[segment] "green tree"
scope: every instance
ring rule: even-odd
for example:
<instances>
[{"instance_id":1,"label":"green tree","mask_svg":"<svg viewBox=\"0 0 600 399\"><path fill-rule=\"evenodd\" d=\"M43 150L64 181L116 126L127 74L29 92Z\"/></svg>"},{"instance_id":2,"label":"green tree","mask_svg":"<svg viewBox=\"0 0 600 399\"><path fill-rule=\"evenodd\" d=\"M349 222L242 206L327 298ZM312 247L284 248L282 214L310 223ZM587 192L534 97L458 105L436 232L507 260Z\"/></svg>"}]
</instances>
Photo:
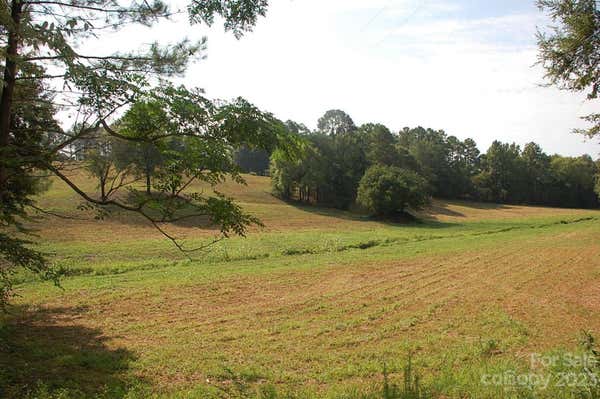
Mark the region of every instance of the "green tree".
<instances>
[{"instance_id":1,"label":"green tree","mask_svg":"<svg viewBox=\"0 0 600 399\"><path fill-rule=\"evenodd\" d=\"M585 208L598 207L598 199L594 191L596 182L595 177L598 172L597 167L593 160L589 156L573 157L564 157L556 155L550 159L550 172L553 178L552 197L551 201L555 205L568 207Z\"/></svg>"},{"instance_id":2,"label":"green tree","mask_svg":"<svg viewBox=\"0 0 600 399\"><path fill-rule=\"evenodd\" d=\"M519 145L514 144L502 143L498 141L494 141L483 158L483 170L479 176L475 178L481 198L487 200L502 202L524 202L527 183L523 174L524 167Z\"/></svg>"},{"instance_id":3,"label":"green tree","mask_svg":"<svg viewBox=\"0 0 600 399\"><path fill-rule=\"evenodd\" d=\"M525 169L524 171L527 181L527 201L531 203L543 203L547 201L547 194L545 189L550 183L550 157L544 153L542 149L538 144L532 142L525 145L521 155L524 162Z\"/></svg>"},{"instance_id":4,"label":"green tree","mask_svg":"<svg viewBox=\"0 0 600 399\"><path fill-rule=\"evenodd\" d=\"M367 160L370 165L379 164L393 166L401 166L401 160L396 147L396 139L389 129L381 124L369 123L361 126L358 130L366 147L365 151Z\"/></svg>"},{"instance_id":5,"label":"green tree","mask_svg":"<svg viewBox=\"0 0 600 399\"><path fill-rule=\"evenodd\" d=\"M13 96L14 104L10 125L11 134L8 146L0 150L0 163L4 168L4 189L0 191L0 307L4 308L12 291L12 277L21 267L47 278L57 281L58 274L48 268L43 254L31 247L31 239L27 225L31 218L31 210L38 210L33 197L42 192L48 186L48 182L36 168L37 163L32 161L32 157L37 157L41 149L54 145L55 137L63 133L54 116L56 111L51 102L51 95L45 91L42 83L29 79L20 79L15 85ZM39 73L33 65L20 71L24 78L34 73Z\"/></svg>"},{"instance_id":6,"label":"green tree","mask_svg":"<svg viewBox=\"0 0 600 399\"><path fill-rule=\"evenodd\" d=\"M550 83L562 89L578 92L587 92L588 99L592 100L598 98L600 87L600 12L597 7L597 0L538 0L538 5L540 9L548 13L554 24L547 32L538 32L539 62L546 70L546 77ZM592 124L589 129L575 131L591 137L600 135L600 114L594 113L583 118Z\"/></svg>"},{"instance_id":7,"label":"green tree","mask_svg":"<svg viewBox=\"0 0 600 399\"><path fill-rule=\"evenodd\" d=\"M466 139L465 141L461 141L454 136L448 136L445 141L447 165L447 170L444 174L446 180L442 183L439 191L449 197L454 198L468 197L473 192L472 181L473 176L479 172L479 156L480 154L475 142L471 139Z\"/></svg>"},{"instance_id":8,"label":"green tree","mask_svg":"<svg viewBox=\"0 0 600 399\"><path fill-rule=\"evenodd\" d=\"M159 223L176 220L177 216L169 213L176 202L172 196L167 199L158 216L148 210L149 202L122 196L98 196L79 187L61 167L66 164L57 162L77 143L84 143L102 127L110 136L139 143L155 143L172 136L184 137L205 143L206 148L218 142L218 151L224 146L249 144L270 148L282 143L284 134L281 123L241 99L219 107L205 98L198 92L167 86L162 92L147 92L154 82L183 74L189 62L202 57L205 40L191 42L185 38L173 45L150 44L129 52L125 51L109 54L85 53L84 49L94 49L93 40L112 30L119 30L132 25L150 26L173 15L167 4L161 1L75 0L69 2L9 0L0 7L0 31L2 35L3 81L0 103L0 198L2 221L0 240L1 276L5 288L9 286L9 276L19 265L41 272L45 269L42 255L26 248L24 240L15 240L13 232L20 219L26 218L33 204L33 195L37 192L35 174L55 174L87 202L101 208L113 207L139 213L168 236ZM217 16L222 17L225 27L237 37L250 30L267 9L267 0L206 1L190 1L187 11L190 24L212 24ZM158 96L162 108L170 109L167 131L150 137L133 136L112 128L111 118L120 110L147 96ZM229 232L244 233L245 226L256 221L247 217L231 201L223 199L200 199L188 193L181 201L194 201L197 210L209 215L221 227L224 234ZM54 112L76 110L75 128L65 134L53 120ZM16 117L21 113L25 118L21 129L15 125ZM36 91L36 96L19 95L26 87Z\"/></svg>"},{"instance_id":9,"label":"green tree","mask_svg":"<svg viewBox=\"0 0 600 399\"><path fill-rule=\"evenodd\" d=\"M526 144L522 152L518 145L495 141L485 154L481 154L474 140L470 139L461 140L454 136L447 136L444 132L420 127L403 129L397 137L381 124L369 123L352 132L333 135L321 133L301 133L308 143L301 157L292 161L275 156L271 158L271 170L275 194L284 198L320 204L345 209L355 202L360 181L369 167L376 165L397 167L414 171L425 178L429 192L434 192L436 196L451 198L474 198L487 201L517 203L530 203L560 206L594 207L598 204L591 185L598 168L589 157L578 158L550 157L535 143ZM577 165L582 169L579 174L573 169Z\"/></svg>"},{"instance_id":10,"label":"green tree","mask_svg":"<svg viewBox=\"0 0 600 399\"><path fill-rule=\"evenodd\" d=\"M129 167L139 176L144 177L147 195L151 193L152 183L152 178L156 170L164 161L164 155L160 148L165 146L164 140L143 140L147 138L152 138L166 133L169 128L168 117L158 101L136 101L118 122L118 131L122 135L136 140L120 140L113 145L114 157L119 167Z\"/></svg>"},{"instance_id":11,"label":"green tree","mask_svg":"<svg viewBox=\"0 0 600 399\"><path fill-rule=\"evenodd\" d=\"M104 129L98 129L94 137L89 139L83 151L83 157L85 168L89 175L97 181L97 185L100 201L108 201L111 197L125 182L129 174L129 167L119 168L115 156L114 149L115 143L119 140L107 134Z\"/></svg>"},{"instance_id":12,"label":"green tree","mask_svg":"<svg viewBox=\"0 0 600 399\"><path fill-rule=\"evenodd\" d=\"M359 182L368 167L368 162L363 143L359 135L353 132L339 134L331 137L329 153L325 156L332 162L327 166L331 169L328 173L332 191L329 196L334 206L342 209L346 209L355 201Z\"/></svg>"},{"instance_id":13,"label":"green tree","mask_svg":"<svg viewBox=\"0 0 600 399\"><path fill-rule=\"evenodd\" d=\"M162 151L163 163L156 173L153 185L159 195L147 196L137 196L134 208L153 223L175 221L181 217L208 216L211 221L221 227L222 235L227 236L232 232L243 236L248 225L258 223L257 219L245 214L232 200L219 194L214 187L228 178L240 183L244 183L233 158L235 147L250 143L271 152L279 146L284 152L288 144L287 132L283 123L270 114L264 113L241 98L229 103L215 103L205 98L200 91L166 85L148 94L142 101L154 104L168 119L160 131L147 131L124 128L124 133L105 126L113 137L135 141L150 142L163 142ZM212 195L190 192L189 188L195 180L203 181L213 187ZM159 210L158 220L151 217ZM120 123L118 127L127 126ZM183 249L177 242L178 248Z\"/></svg>"},{"instance_id":14,"label":"green tree","mask_svg":"<svg viewBox=\"0 0 600 399\"><path fill-rule=\"evenodd\" d=\"M406 148L417 163L417 172L426 179L430 186L432 194L437 196L448 197L452 196L451 192L447 187L451 187L450 180L449 148L447 144L447 136L445 132L419 127L413 129L405 128L400 132L398 141L400 146Z\"/></svg>"},{"instance_id":15,"label":"green tree","mask_svg":"<svg viewBox=\"0 0 600 399\"><path fill-rule=\"evenodd\" d=\"M598 197L598 201L600 202L600 159L597 159L596 162L596 167L597 173L595 177L596 184L595 187L595 191Z\"/></svg>"},{"instance_id":16,"label":"green tree","mask_svg":"<svg viewBox=\"0 0 600 399\"><path fill-rule=\"evenodd\" d=\"M158 143L150 143L134 142L123 140L119 140L113 144L113 151L117 167L121 169L126 168L130 168L139 177L143 177L145 184L147 194L151 194L152 180L157 168L164 163L164 154Z\"/></svg>"},{"instance_id":17,"label":"green tree","mask_svg":"<svg viewBox=\"0 0 600 399\"><path fill-rule=\"evenodd\" d=\"M328 110L318 121L317 127L319 131L325 134L334 136L335 135L351 133L356 130L356 125L350 116L342 110Z\"/></svg>"},{"instance_id":18,"label":"green tree","mask_svg":"<svg viewBox=\"0 0 600 399\"><path fill-rule=\"evenodd\" d=\"M296 122L291 120L286 120L285 124L289 132L296 135L307 135L311 134L311 131L304 124Z\"/></svg>"},{"instance_id":19,"label":"green tree","mask_svg":"<svg viewBox=\"0 0 600 399\"><path fill-rule=\"evenodd\" d=\"M318 203L343 209L348 208L355 200L358 183L367 167L363 141L360 135L355 133L345 133L337 135L329 135L321 133L314 133L300 136L305 140L304 150L301 157L291 160L276 153L271 158L271 174L275 194L287 199L294 199L306 202Z\"/></svg>"},{"instance_id":20,"label":"green tree","mask_svg":"<svg viewBox=\"0 0 600 399\"><path fill-rule=\"evenodd\" d=\"M347 208L355 201L358 184L367 167L367 162L363 137L356 129L350 117L341 111L328 111L319 121L320 130L312 134L301 127L304 125L288 121L287 125L289 130L305 140L307 144L302 158L291 161L282 158L278 155L272 157L271 172L274 181L273 187L276 194L288 199L295 199L306 202L318 203L343 209Z\"/></svg>"},{"instance_id":21,"label":"green tree","mask_svg":"<svg viewBox=\"0 0 600 399\"><path fill-rule=\"evenodd\" d=\"M303 137L304 141L301 155L291 158L277 150L271 157L271 174L274 193L279 196L288 200L292 199L310 203L327 203L337 196L332 190L331 179L331 160L324 154L331 154L331 138L321 134L310 134Z\"/></svg>"},{"instance_id":22,"label":"green tree","mask_svg":"<svg viewBox=\"0 0 600 399\"><path fill-rule=\"evenodd\" d=\"M275 195L285 200L292 200L297 199L302 200L301 196L295 198L296 191L301 191L300 186L306 172L307 168L311 167L310 162L311 159L318 156L318 151L309 140L298 140L297 151L291 154L278 148L273 151L270 158L270 171L272 190ZM290 133L298 137L298 131ZM285 125L289 130L289 120Z\"/></svg>"},{"instance_id":23,"label":"green tree","mask_svg":"<svg viewBox=\"0 0 600 399\"><path fill-rule=\"evenodd\" d=\"M275 150L272 154L270 160L270 171L272 191L274 195L285 200L291 200L293 195L294 187L297 181L299 173L297 171L301 161L299 160L291 159L282 151Z\"/></svg>"},{"instance_id":24,"label":"green tree","mask_svg":"<svg viewBox=\"0 0 600 399\"><path fill-rule=\"evenodd\" d=\"M358 189L357 203L375 216L388 217L405 212L408 208L419 209L426 204L428 198L425 180L416 173L412 171L391 166L375 165L368 169L360 182Z\"/></svg>"}]
</instances>

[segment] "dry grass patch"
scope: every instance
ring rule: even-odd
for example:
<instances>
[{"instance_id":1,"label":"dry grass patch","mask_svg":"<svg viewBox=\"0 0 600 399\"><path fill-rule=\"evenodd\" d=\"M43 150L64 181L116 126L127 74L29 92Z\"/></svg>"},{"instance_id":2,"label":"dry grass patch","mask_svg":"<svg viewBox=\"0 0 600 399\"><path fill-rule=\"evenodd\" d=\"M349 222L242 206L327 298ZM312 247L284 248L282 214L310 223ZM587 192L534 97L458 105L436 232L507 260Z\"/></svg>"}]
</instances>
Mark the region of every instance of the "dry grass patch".
<instances>
[{"instance_id":1,"label":"dry grass patch","mask_svg":"<svg viewBox=\"0 0 600 399\"><path fill-rule=\"evenodd\" d=\"M600 245L594 241L595 229L583 229L578 231L517 241L478 251L463 251L396 261L335 264L306 271L288 271L254 275L236 275L209 282L191 282L181 285L129 290L126 296L95 297L95 303L72 315L52 317L55 326L67 328L75 326L102 332L110 348L123 348L139 357L134 366L135 374L168 391L204 384L226 384L229 379L223 372L225 367L244 373L254 373L257 381L266 380L289 387L313 386L320 390L336 384L374 381L384 360L404 359L408 348L416 349L420 358L434 371L450 358L459 357L466 363L479 361L477 352L482 340L493 339L499 343L498 356L514 357L524 352L571 345L581 328L600 331L600 315L579 288L600 286ZM87 304L78 292L69 292L42 305L46 310L68 308L71 303ZM301 262L307 257L299 256L296 261Z\"/></svg>"},{"instance_id":2,"label":"dry grass patch","mask_svg":"<svg viewBox=\"0 0 600 399\"><path fill-rule=\"evenodd\" d=\"M24 278L16 311L0 329L0 365L11 372L0 373L0 390L8 382L16 387L40 380L84 390L89 396L106 386L112 387L107 397L121 397L132 383L142 383L161 393L179 393L198 388L231 387L237 381L255 385L268 382L284 389L313 391L316 398L350 384L366 385L380 382L383 361L397 377L411 349L420 368L432 379L446 373L468 370L463 382L468 388L477 388L476 374L481 367L521 360L525 353L572 346L581 328L600 332L600 251L598 219L600 212L486 204L436 200L425 212L429 219L422 224L400 225L380 223L347 212L288 204L269 195L269 178L247 175L248 187L227 182L218 189L237 198L246 210L262 218L267 228L252 231L247 240L233 239L196 262L186 262L152 227L121 213L103 222L46 220L39 229L47 248L58 249L58 259L80 276L64 279L64 292ZM41 202L45 207L75 215L78 199L57 182ZM203 224L174 226L171 231L181 238L204 240L215 233Z\"/></svg>"},{"instance_id":3,"label":"dry grass patch","mask_svg":"<svg viewBox=\"0 0 600 399\"><path fill-rule=\"evenodd\" d=\"M355 231L384 228L387 224L369 220L363 216L343 211L287 203L272 196L270 192L270 178L260 176L244 175L248 185L242 185L229 181L218 186L217 190L235 198L247 212L259 217L265 223L265 228L251 228L251 234L259 234L263 232L318 231ZM49 191L40 199L40 205L54 211L85 219L86 220L60 220L60 228L56 229L57 221L51 218L39 225L39 233L43 239L52 242L69 242L73 241L106 243L136 241L141 237L145 240L160 240L165 238L144 220L136 215L120 212L103 221L90 223L94 216L76 210L76 206L81 202L80 198L69 190L62 182L55 180ZM431 206L422 212L423 217L441 222L460 223L487 220L501 220L555 217L573 217L583 215L600 215L600 211L563 209L523 206L489 204L460 201L434 200ZM178 237L190 240L199 239L209 239L219 232L207 225L205 220L195 219L180 225L169 226L169 232ZM94 185L79 172L73 175L74 181L89 190L94 191ZM209 188L201 184L190 186L191 191L207 190Z\"/></svg>"}]
</instances>

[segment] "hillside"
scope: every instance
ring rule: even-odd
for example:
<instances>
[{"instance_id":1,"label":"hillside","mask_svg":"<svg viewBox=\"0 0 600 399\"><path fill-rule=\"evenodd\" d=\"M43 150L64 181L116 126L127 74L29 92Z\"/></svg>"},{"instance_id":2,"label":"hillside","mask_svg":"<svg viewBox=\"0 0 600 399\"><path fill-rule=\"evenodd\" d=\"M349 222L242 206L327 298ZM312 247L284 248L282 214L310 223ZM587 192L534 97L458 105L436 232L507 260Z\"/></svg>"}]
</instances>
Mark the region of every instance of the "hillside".
<instances>
[{"instance_id":1,"label":"hillside","mask_svg":"<svg viewBox=\"0 0 600 399\"><path fill-rule=\"evenodd\" d=\"M371 229L375 226L384 226L384 224L371 221L359 215L334 209L306 206L282 201L271 194L270 179L262 176L244 175L247 185L228 182L218 186L216 190L234 198L248 212L259 217L265 225L261 232L297 231L330 229L337 230L345 228L358 229ZM595 211L542 207L507 205L461 201L434 200L431 205L421 213L421 217L433 221L449 223L474 222L526 218L541 218L596 214L600 213ZM116 237L109 232L119 231L123 235L133 239L138 234L144 234L145 238L159 236L152 227L128 214L120 213L102 222L90 225L89 221L65 220L61 221L63 228L56 230L54 220L48 220L40 225L40 233L52 241L80 239L111 240ZM40 200L40 206L50 211L76 218L86 218L86 214L75 208L83 201L63 183L55 178L49 190ZM197 221L173 228L178 232L192 238L204 237L212 233L202 221ZM84 175L73 173L74 181L93 193L94 185ZM200 191L208 189L198 184L191 186L189 191Z\"/></svg>"},{"instance_id":2,"label":"hillside","mask_svg":"<svg viewBox=\"0 0 600 399\"><path fill-rule=\"evenodd\" d=\"M435 201L423 214L424 223L402 225L377 222L350 213L283 203L269 194L269 178L246 176L248 186L222 184L221 191L238 199L245 209L261 218L266 228L253 230L246 238L233 238L186 259L149 226L134 218L118 214L104 221L47 219L38 226L44 249L54 253L56 264L69 270L60 289L24 274L18 287L17 309L3 319L0 336L9 345L0 345L0 390L17 397L21 389L44 389L54 393L59 388L86 396L99 393L108 397L253 397L262 388L314 397L356 397L380 389L384 362L394 381L400 381L409 351L427 386L446 397L498 397L498 390L479 384L482 373L510 368L527 369L527 354L561 349L574 350L581 330L600 331L600 212L592 211L496 205L453 201ZM57 181L39 202L50 210L79 218L86 215L75 209L79 200ZM208 242L214 232L188 223L172 230L190 243ZM554 388L539 394L557 398Z\"/></svg>"}]
</instances>

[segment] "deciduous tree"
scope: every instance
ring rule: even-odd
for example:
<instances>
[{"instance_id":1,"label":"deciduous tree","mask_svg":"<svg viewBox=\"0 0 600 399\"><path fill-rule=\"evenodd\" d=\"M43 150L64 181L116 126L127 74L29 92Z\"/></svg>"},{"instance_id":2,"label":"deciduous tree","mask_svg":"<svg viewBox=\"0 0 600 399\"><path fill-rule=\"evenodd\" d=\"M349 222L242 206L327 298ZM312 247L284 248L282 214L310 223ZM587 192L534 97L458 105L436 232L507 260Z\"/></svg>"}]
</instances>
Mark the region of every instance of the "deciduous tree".
<instances>
[{"instance_id":1,"label":"deciduous tree","mask_svg":"<svg viewBox=\"0 0 600 399\"><path fill-rule=\"evenodd\" d=\"M375 216L390 217L404 212L409 208L417 210L426 204L428 196L426 189L426 181L416 173L412 171L391 166L375 165L368 169L360 182L358 189L357 203Z\"/></svg>"},{"instance_id":2,"label":"deciduous tree","mask_svg":"<svg viewBox=\"0 0 600 399\"><path fill-rule=\"evenodd\" d=\"M115 207L140 214L171 238L159 224L174 220L179 216L169 213L173 203L190 202L220 226L225 236L230 232L243 234L247 225L257 221L246 215L228 199L218 198L202 199L187 192L175 201L173 196L168 197L160 215L147 211L148 200L128 199L132 196L116 196L86 191L77 185L64 170L64 157L76 143L84 143L102 127L109 136L134 142L152 144L175 136L198 142L212 153L247 143L260 147L271 148L283 142L281 123L241 99L222 105L213 103L202 96L201 92L169 86L164 80L184 73L189 63L202 57L205 39L193 42L184 37L176 44L152 43L132 50L122 49L113 53L85 52L95 48L93 41L109 32L135 25L151 26L161 21L173 18L176 13L163 1L77 0L67 1L11 0L0 3L0 40L3 80L0 99L0 200L2 223L0 235L0 277L3 285L1 303L9 293L9 275L20 265L39 272L46 270L42 255L27 248L24 238L15 239L14 229L34 205L33 196L37 191L35 176L53 174L64 182L88 203L100 208ZM203 1L190 0L186 11L190 25L211 24L220 16L226 28L237 37L252 29L260 16L266 15L267 0ZM161 100L161 107L169 111L165 122L169 128L149 135L136 136L114 128L115 115L140 99ZM74 128L64 133L54 120L54 113L64 111L74 115ZM151 90L157 83L163 87L160 91ZM35 90L35 96L27 95L30 90ZM151 201L161 201L159 195Z\"/></svg>"},{"instance_id":3,"label":"deciduous tree","mask_svg":"<svg viewBox=\"0 0 600 399\"><path fill-rule=\"evenodd\" d=\"M355 132L356 128L356 125L350 116L342 110L328 110L318 121L317 127L319 131L325 134L332 135L336 135Z\"/></svg>"},{"instance_id":4,"label":"deciduous tree","mask_svg":"<svg viewBox=\"0 0 600 399\"><path fill-rule=\"evenodd\" d=\"M539 62L546 70L546 77L550 83L562 89L578 92L586 92L589 100L597 99L600 91L600 13L596 0L538 0L537 4L541 10L546 11L554 23L547 31L538 32ZM592 126L588 129L575 130L590 137L596 137L600 135L600 113L594 113L584 117Z\"/></svg>"}]
</instances>

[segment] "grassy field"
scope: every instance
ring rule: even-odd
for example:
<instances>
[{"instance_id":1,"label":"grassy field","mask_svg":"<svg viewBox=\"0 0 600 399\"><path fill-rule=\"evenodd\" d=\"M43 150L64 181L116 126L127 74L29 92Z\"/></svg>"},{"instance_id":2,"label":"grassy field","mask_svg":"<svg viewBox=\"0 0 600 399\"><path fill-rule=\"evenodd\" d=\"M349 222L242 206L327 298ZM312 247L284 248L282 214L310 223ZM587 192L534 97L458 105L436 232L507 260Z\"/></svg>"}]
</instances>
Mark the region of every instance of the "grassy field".
<instances>
[{"instance_id":1,"label":"grassy field","mask_svg":"<svg viewBox=\"0 0 600 399\"><path fill-rule=\"evenodd\" d=\"M39 202L46 208L78 218L71 220L47 218L38 225L42 249L52 253L55 264L68 270L60 289L26 274L19 275L15 305L0 321L0 397L49 397L164 398L249 397L363 398L384 396L384 367L391 383L402 383L409 355L429 396L439 398L576 397L590 385L560 387L556 380L547 387L510 387L484 383L486 376L513 372L560 376L561 368L537 368L529 362L531 354L565 354L577 350L582 329L600 334L600 211L589 211L437 201L421 215L423 222L405 225L380 223L350 213L283 203L269 194L269 178L247 176L247 188L225 183L220 190L237 198L246 210L261 218L266 227L253 229L247 237L227 240L186 260L160 234L136 218L118 213L103 221L89 221L90 216L75 209L80 200L57 182ZM216 234L197 220L170 229L191 246L207 242Z\"/></svg>"}]
</instances>

